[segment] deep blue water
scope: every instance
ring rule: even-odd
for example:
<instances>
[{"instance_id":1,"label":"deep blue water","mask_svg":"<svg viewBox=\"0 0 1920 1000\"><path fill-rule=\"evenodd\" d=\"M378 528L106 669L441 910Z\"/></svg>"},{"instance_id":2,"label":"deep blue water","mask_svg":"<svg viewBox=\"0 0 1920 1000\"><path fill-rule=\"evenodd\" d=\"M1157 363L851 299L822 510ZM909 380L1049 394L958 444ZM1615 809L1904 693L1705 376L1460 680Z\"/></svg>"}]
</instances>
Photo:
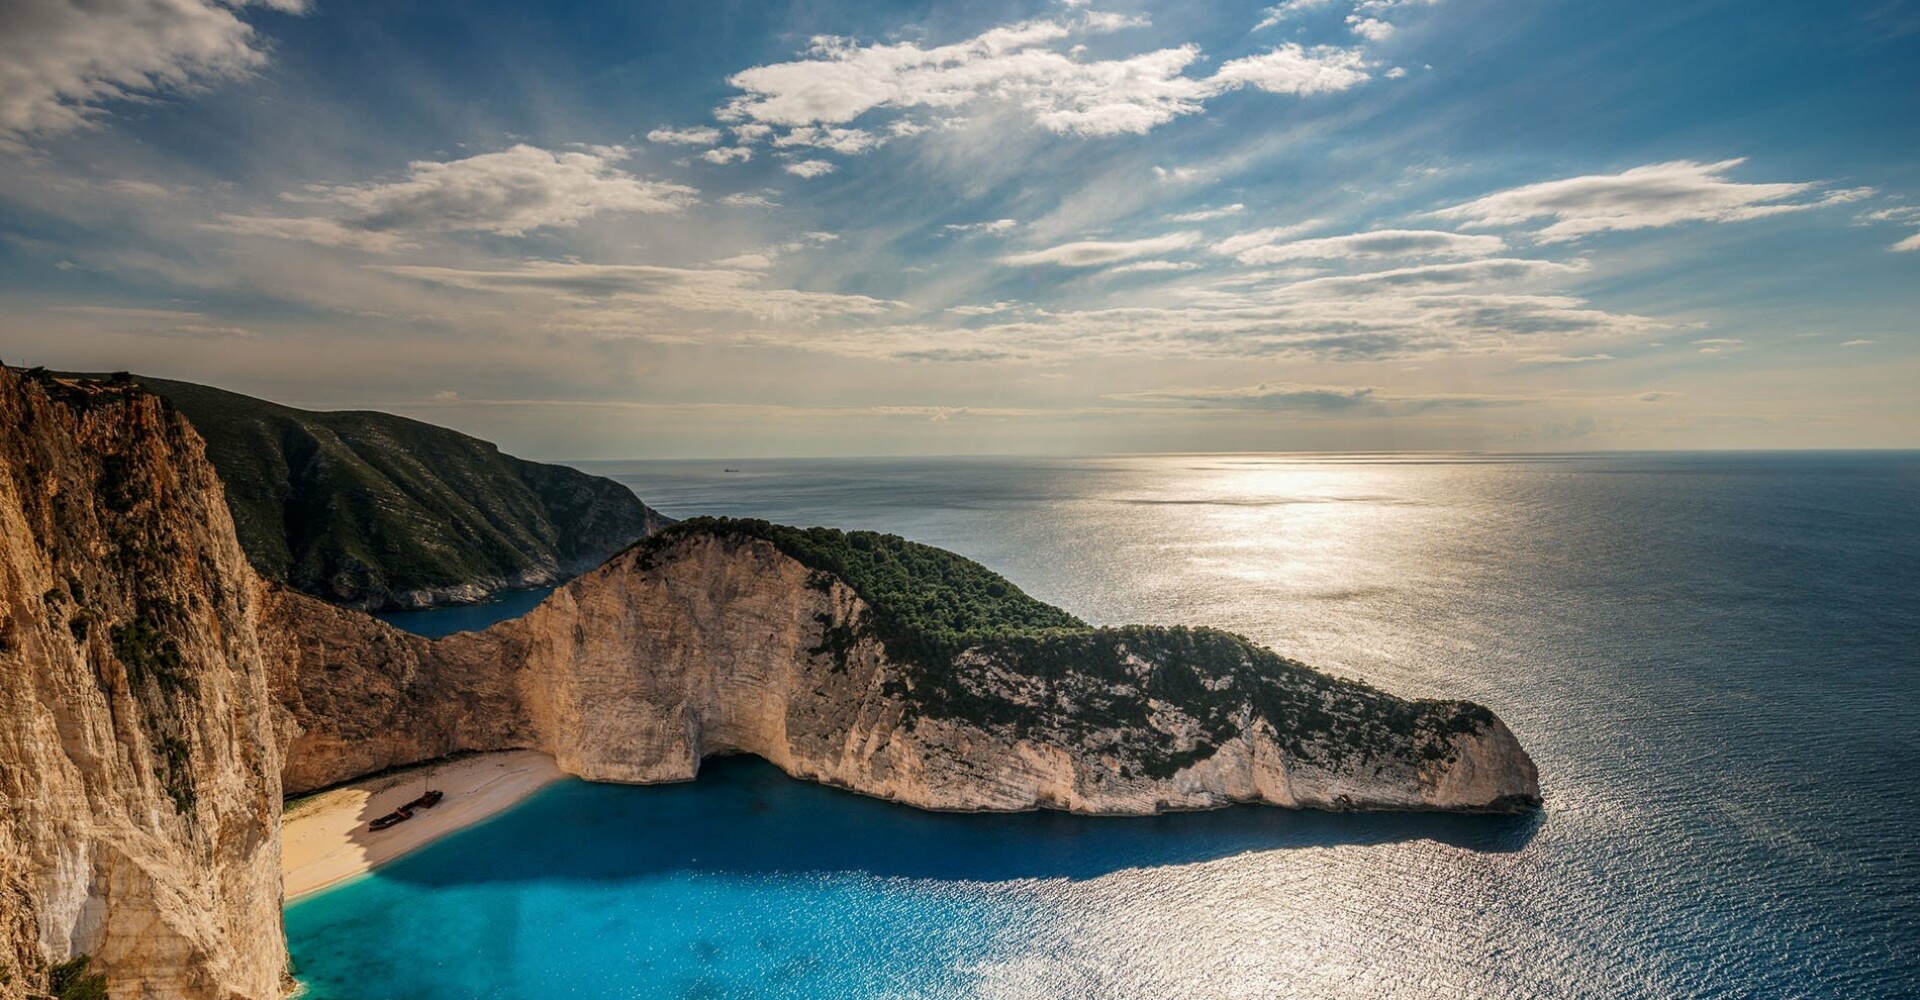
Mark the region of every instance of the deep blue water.
<instances>
[{"instance_id":1,"label":"deep blue water","mask_svg":"<svg viewBox=\"0 0 1920 1000\"><path fill-rule=\"evenodd\" d=\"M1071 460L776 462L601 465L669 514L722 513L891 530L979 558L1033 593L1093 620L1204 624L1231 628L1307 661L1405 694L1470 696L1496 708L1540 763L1547 808L1532 820L1443 817L1331 817L1256 808L1143 820L930 815L792 782L754 761L714 761L694 785L645 788L560 784L496 819L288 910L289 937L302 974L323 1000L381 997L1255 997L1920 996L1920 454L1743 455L1488 458L1219 456Z\"/></svg>"},{"instance_id":2,"label":"deep blue water","mask_svg":"<svg viewBox=\"0 0 1920 1000\"><path fill-rule=\"evenodd\" d=\"M486 602L468 605L453 605L430 609L377 612L375 616L397 627L432 638L440 638L457 632L482 630L499 621L515 618L525 614L551 594L556 586L548 585L505 592Z\"/></svg>"}]
</instances>

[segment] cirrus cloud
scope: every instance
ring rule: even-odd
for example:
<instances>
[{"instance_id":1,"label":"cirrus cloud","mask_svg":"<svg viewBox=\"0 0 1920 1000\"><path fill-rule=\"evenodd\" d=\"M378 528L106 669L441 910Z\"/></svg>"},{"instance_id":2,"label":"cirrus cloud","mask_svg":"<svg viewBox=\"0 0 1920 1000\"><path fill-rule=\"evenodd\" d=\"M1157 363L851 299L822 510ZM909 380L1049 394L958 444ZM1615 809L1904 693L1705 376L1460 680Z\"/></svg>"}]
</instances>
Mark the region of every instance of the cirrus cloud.
<instances>
[{"instance_id":1,"label":"cirrus cloud","mask_svg":"<svg viewBox=\"0 0 1920 1000\"><path fill-rule=\"evenodd\" d=\"M518 237L539 229L570 228L601 213L677 213L698 201L691 187L637 177L614 165L628 156L622 147L595 147L557 152L523 144L505 150L447 162L414 161L399 181L344 185L313 185L285 196L286 201L311 206L315 212L305 217L227 215L216 227L243 234L276 236L330 245L386 250L414 233L475 232Z\"/></svg>"},{"instance_id":2,"label":"cirrus cloud","mask_svg":"<svg viewBox=\"0 0 1920 1000\"><path fill-rule=\"evenodd\" d=\"M1192 247L1200 240L1197 233L1183 232L1156 237L1125 241L1079 241L1036 250L1007 255L1000 258L1001 263L1016 266L1052 265L1066 267L1090 267L1160 254Z\"/></svg>"},{"instance_id":3,"label":"cirrus cloud","mask_svg":"<svg viewBox=\"0 0 1920 1000\"><path fill-rule=\"evenodd\" d=\"M1535 235L1542 242L1568 241L1599 232L1665 227L1690 222L1728 222L1741 221L1859 200L1872 192L1865 189L1841 189L1810 197L1826 185L1822 182L1749 183L1730 180L1726 174L1746 162L1740 158L1709 163L1683 160L1645 165L1616 174L1587 175L1517 187L1430 213L1433 217L1456 220L1469 227L1515 227L1543 219L1551 221Z\"/></svg>"},{"instance_id":4,"label":"cirrus cloud","mask_svg":"<svg viewBox=\"0 0 1920 1000\"><path fill-rule=\"evenodd\" d=\"M1217 245L1215 249L1234 256L1244 264L1257 265L1300 260L1360 260L1402 257L1473 258L1500 253L1507 248L1503 238L1487 235L1466 235L1437 230L1379 230L1340 236L1301 240L1284 240L1290 229L1276 229L1231 237Z\"/></svg>"}]
</instances>

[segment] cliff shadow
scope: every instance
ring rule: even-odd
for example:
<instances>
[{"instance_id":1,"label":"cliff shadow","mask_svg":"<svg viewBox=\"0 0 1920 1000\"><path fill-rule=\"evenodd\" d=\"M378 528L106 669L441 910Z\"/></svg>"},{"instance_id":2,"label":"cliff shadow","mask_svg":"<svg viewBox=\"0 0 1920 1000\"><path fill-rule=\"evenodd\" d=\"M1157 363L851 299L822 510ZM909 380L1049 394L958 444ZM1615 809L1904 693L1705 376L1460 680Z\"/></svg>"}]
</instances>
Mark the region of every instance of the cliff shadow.
<instances>
[{"instance_id":1,"label":"cliff shadow","mask_svg":"<svg viewBox=\"0 0 1920 1000\"><path fill-rule=\"evenodd\" d=\"M520 880L622 881L673 873L700 872L755 875L858 872L875 876L984 882L1037 878L1090 879L1125 869L1195 863L1257 851L1429 840L1476 852L1503 853L1522 849L1539 829L1543 815L1482 816L1424 813L1325 813L1250 806L1148 817L1088 817L1048 811L1013 814L931 813L789 778L758 758L710 758L697 782L659 786L603 785L574 780L550 786L506 814L448 837L446 849L414 853L380 869L387 880L433 887Z\"/></svg>"}]
</instances>

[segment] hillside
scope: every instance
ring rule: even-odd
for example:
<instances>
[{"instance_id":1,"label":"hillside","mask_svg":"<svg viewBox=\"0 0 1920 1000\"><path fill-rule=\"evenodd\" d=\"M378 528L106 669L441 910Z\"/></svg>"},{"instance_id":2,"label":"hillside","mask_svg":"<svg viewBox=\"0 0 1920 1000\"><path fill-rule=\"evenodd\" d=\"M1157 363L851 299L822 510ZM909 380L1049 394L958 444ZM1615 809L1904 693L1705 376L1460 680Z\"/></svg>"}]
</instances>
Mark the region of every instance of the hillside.
<instances>
[{"instance_id":1,"label":"hillside","mask_svg":"<svg viewBox=\"0 0 1920 1000\"><path fill-rule=\"evenodd\" d=\"M261 575L332 600L369 608L412 607L481 599L495 590L546 583L592 567L620 548L671 523L618 483L562 466L530 462L504 454L492 443L407 418L371 411L311 412L192 383L133 375L136 381L173 402L199 431L222 482L241 543Z\"/></svg>"}]
</instances>

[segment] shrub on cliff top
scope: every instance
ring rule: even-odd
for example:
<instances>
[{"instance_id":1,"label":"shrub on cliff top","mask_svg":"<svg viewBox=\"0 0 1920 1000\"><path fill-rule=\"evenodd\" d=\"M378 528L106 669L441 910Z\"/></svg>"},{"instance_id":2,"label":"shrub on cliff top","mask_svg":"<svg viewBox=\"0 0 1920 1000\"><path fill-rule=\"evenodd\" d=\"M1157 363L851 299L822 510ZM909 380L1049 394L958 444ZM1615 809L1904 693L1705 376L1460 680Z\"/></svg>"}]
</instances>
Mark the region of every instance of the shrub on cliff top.
<instances>
[{"instance_id":1,"label":"shrub on cliff top","mask_svg":"<svg viewBox=\"0 0 1920 1000\"><path fill-rule=\"evenodd\" d=\"M688 534L702 532L724 537L747 537L766 540L803 565L837 576L855 590L881 620L874 623L882 640L914 640L944 644L962 644L1011 635L1037 634L1060 629L1084 630L1089 626L1067 612L1032 598L1003 577L960 555L888 534L823 528L794 528L761 520L701 517L689 520L654 541L642 542L654 550Z\"/></svg>"}]
</instances>

